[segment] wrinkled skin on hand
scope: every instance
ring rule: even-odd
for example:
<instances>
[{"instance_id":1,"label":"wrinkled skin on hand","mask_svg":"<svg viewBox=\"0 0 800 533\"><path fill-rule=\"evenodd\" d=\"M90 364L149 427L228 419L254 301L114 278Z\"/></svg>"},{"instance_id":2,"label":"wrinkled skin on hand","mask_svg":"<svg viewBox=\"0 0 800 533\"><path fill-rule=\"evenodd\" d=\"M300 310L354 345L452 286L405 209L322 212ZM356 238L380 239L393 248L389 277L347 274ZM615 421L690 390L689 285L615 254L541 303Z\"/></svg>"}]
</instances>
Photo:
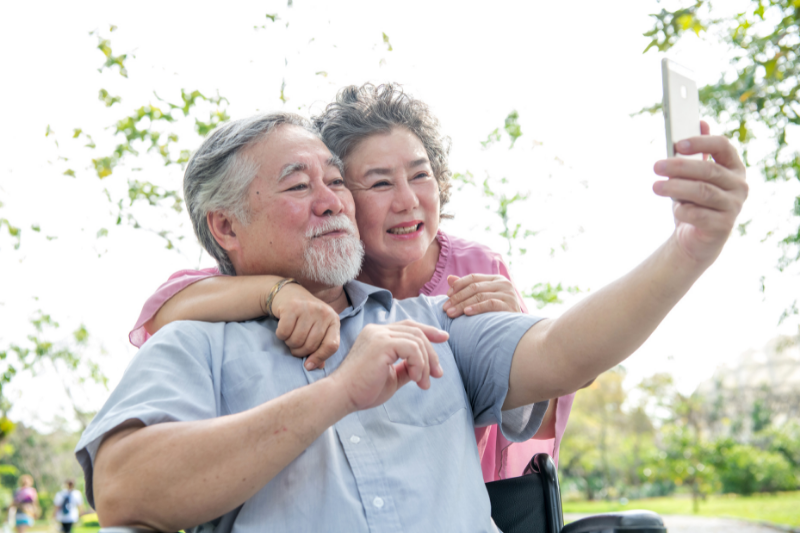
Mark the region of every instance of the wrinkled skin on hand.
<instances>
[{"instance_id":1,"label":"wrinkled skin on hand","mask_svg":"<svg viewBox=\"0 0 800 533\"><path fill-rule=\"evenodd\" d=\"M465 314L471 316L488 312L521 312L517 294L511 281L501 275L471 274L460 278L454 275L448 276L448 283L450 287L447 294L449 298L443 306L449 317L454 318Z\"/></svg>"},{"instance_id":2,"label":"wrinkled skin on hand","mask_svg":"<svg viewBox=\"0 0 800 533\"><path fill-rule=\"evenodd\" d=\"M410 382L415 382L421 389L426 390L430 387L430 378L442 378L443 372L438 357L431 343L441 343L447 340L449 334L434 327L407 320L387 325L368 325L362 330L353 346L341 365L330 377L346 390L350 412L371 408L383 404L401 387Z\"/></svg>"},{"instance_id":3,"label":"wrinkled skin on hand","mask_svg":"<svg viewBox=\"0 0 800 533\"><path fill-rule=\"evenodd\" d=\"M657 195L673 198L673 212L676 228L674 235L680 250L697 263L707 265L715 260L729 236L738 215L748 194L748 186L745 180L745 167L730 141L724 136L709 136L709 126L701 121L701 136L682 140L675 144L676 152L686 155L701 153L711 156L702 160L675 158L658 161L654 167L655 173L669 179L653 183L653 190Z\"/></svg>"},{"instance_id":4,"label":"wrinkled skin on hand","mask_svg":"<svg viewBox=\"0 0 800 533\"><path fill-rule=\"evenodd\" d=\"M324 362L338 350L340 343L340 325L339 316L330 305L315 297L299 284L288 284L283 287L274 298L272 308L274 314L278 321L276 336L285 342L294 357L309 357L304 366L310 370L324 367Z\"/></svg>"}]
</instances>

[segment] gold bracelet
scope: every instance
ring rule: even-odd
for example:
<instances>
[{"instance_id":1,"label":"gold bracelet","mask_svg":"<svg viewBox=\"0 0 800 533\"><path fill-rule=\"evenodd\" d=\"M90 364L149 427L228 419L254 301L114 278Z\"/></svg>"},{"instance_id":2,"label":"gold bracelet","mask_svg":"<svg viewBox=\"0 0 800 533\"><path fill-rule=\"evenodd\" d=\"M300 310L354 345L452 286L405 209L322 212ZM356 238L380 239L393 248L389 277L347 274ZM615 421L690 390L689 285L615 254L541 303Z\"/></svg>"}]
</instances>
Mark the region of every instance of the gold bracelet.
<instances>
[{"instance_id":1,"label":"gold bracelet","mask_svg":"<svg viewBox=\"0 0 800 533\"><path fill-rule=\"evenodd\" d=\"M265 305L267 312L267 317L271 318L275 316L274 315L272 309L272 304L274 299L277 294L285 285L293 283L300 284L295 279L291 278L285 278L276 283L273 287L266 301Z\"/></svg>"}]
</instances>

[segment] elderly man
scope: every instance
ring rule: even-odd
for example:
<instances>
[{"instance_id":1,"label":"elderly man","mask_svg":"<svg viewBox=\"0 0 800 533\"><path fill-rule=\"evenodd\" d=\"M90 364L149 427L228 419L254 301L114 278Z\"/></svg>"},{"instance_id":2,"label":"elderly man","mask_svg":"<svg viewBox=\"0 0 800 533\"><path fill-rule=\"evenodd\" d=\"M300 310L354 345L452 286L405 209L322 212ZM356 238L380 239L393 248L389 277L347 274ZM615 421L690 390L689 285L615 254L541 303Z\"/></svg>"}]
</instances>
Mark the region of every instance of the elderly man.
<instances>
[{"instance_id":1,"label":"elderly man","mask_svg":"<svg viewBox=\"0 0 800 533\"><path fill-rule=\"evenodd\" d=\"M121 382L82 437L76 453L85 470L87 494L104 525L139 525L171 531L213 521L218 531L495 531L478 461L472 426L497 423L507 438L520 442L536 434L550 398L573 392L632 353L719 254L746 196L743 165L727 140L719 137L691 138L681 153L711 153L717 162L676 160L659 163L659 174L683 177L678 196L686 201L675 210L677 232L639 267L618 281L591 295L559 319L542 321L526 315L500 313L450 319L441 309L442 299L418 298L394 301L389 292L353 281L363 254L354 223L352 197L343 184L341 167L305 120L290 114L271 114L230 123L216 131L195 154L186 171L185 193L197 234L213 256L230 261L238 275L269 273L293 278L340 314L342 344L323 369L308 370L275 335L275 320L222 324L178 322L161 329L139 352Z\"/></svg>"}]
</instances>

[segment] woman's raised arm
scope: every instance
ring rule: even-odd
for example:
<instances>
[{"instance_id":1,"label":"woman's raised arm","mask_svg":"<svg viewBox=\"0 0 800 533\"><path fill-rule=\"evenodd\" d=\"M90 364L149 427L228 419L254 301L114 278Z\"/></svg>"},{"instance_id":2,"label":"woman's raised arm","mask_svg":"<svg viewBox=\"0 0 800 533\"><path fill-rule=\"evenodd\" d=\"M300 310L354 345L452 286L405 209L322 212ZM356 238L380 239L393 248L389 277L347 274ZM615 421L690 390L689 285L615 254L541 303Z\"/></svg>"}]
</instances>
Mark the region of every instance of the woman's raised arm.
<instances>
[{"instance_id":1,"label":"woman's raised arm","mask_svg":"<svg viewBox=\"0 0 800 533\"><path fill-rule=\"evenodd\" d=\"M268 315L267 301L274 286L284 278L269 275L251 276L223 276L201 271L193 274L198 280L189 279L187 285L170 286L166 283L148 300L142 313L143 327L150 336L169 323L178 320L191 320L211 322L232 322L249 320ZM308 357L305 367L311 369L324 366L324 361L337 351L339 344L339 318L330 306L315 297L298 284L285 284L273 298L272 311L279 324L275 334L288 345L292 354L298 357ZM151 316L147 319L148 308L157 307Z\"/></svg>"},{"instance_id":2,"label":"woman's raised arm","mask_svg":"<svg viewBox=\"0 0 800 533\"><path fill-rule=\"evenodd\" d=\"M210 322L233 322L254 319L268 314L264 304L273 286L283 278L276 276L220 276L206 277L187 286L169 298L143 326L152 335L169 323L179 320L192 320Z\"/></svg>"}]
</instances>

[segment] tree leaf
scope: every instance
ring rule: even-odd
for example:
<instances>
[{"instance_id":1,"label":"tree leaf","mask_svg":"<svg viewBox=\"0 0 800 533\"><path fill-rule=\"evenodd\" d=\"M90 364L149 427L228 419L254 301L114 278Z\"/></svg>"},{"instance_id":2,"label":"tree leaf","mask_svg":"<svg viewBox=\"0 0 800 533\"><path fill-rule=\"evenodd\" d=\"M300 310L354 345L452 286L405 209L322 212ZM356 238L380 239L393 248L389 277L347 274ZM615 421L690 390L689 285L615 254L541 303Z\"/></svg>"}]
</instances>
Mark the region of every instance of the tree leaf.
<instances>
[{"instance_id":1,"label":"tree leaf","mask_svg":"<svg viewBox=\"0 0 800 533\"><path fill-rule=\"evenodd\" d=\"M519 116L518 112L515 110L509 113L505 120L504 129L511 139L511 143L510 148L513 148L515 143L518 138L522 135L521 128L518 122Z\"/></svg>"}]
</instances>

